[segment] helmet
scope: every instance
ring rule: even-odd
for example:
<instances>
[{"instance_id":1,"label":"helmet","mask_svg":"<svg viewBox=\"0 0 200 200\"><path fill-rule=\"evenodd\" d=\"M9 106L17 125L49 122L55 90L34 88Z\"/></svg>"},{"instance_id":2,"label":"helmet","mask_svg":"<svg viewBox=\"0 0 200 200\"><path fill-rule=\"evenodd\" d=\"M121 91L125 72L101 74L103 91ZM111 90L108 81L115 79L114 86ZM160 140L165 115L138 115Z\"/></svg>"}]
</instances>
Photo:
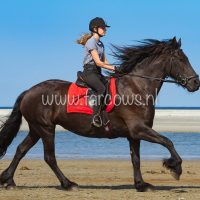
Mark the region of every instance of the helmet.
<instances>
[{"instance_id":1,"label":"helmet","mask_svg":"<svg viewBox=\"0 0 200 200\"><path fill-rule=\"evenodd\" d=\"M94 28L103 27L103 28L106 27L111 27L107 25L105 21L101 18L99 17L95 17L97 18L92 19L89 24L89 29L92 33Z\"/></svg>"}]
</instances>

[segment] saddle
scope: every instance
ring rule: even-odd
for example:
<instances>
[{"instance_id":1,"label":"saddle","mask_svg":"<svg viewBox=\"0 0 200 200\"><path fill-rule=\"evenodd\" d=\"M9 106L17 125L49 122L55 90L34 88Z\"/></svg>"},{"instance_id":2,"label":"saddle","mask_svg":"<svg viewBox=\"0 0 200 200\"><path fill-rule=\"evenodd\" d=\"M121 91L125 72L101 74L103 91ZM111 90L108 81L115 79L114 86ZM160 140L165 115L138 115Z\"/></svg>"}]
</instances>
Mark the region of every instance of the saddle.
<instances>
[{"instance_id":1,"label":"saddle","mask_svg":"<svg viewBox=\"0 0 200 200\"><path fill-rule=\"evenodd\" d=\"M96 102L97 96L96 92L89 86L86 84L84 73L78 70L77 74L77 78L76 82L72 83L68 89L67 92L68 98L68 102L66 108L67 113L80 113L92 115L93 113L94 106ZM104 126L105 128L109 121L107 113L111 111L114 107L115 103L116 87L115 82L115 78L106 77L105 76L104 83L106 87L106 92L101 111L101 115L100 115L102 123L103 127Z\"/></svg>"}]
</instances>

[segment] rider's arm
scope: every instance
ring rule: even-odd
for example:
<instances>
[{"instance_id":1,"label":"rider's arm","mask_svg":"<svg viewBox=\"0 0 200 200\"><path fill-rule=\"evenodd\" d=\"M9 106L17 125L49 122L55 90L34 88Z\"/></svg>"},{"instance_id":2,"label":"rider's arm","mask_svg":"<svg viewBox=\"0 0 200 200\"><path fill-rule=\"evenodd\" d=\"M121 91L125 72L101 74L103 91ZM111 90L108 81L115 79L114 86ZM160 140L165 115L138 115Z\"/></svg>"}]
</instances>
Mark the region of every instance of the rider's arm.
<instances>
[{"instance_id":1,"label":"rider's arm","mask_svg":"<svg viewBox=\"0 0 200 200\"><path fill-rule=\"evenodd\" d=\"M104 62L105 64L109 64L105 54L104 52Z\"/></svg>"},{"instance_id":2,"label":"rider's arm","mask_svg":"<svg viewBox=\"0 0 200 200\"><path fill-rule=\"evenodd\" d=\"M104 62L101 61L99 57L98 53L96 49L92 49L90 52L94 61L97 66L101 67L111 70L113 70L114 72L115 68L115 67L111 65L109 65L105 57Z\"/></svg>"}]
</instances>

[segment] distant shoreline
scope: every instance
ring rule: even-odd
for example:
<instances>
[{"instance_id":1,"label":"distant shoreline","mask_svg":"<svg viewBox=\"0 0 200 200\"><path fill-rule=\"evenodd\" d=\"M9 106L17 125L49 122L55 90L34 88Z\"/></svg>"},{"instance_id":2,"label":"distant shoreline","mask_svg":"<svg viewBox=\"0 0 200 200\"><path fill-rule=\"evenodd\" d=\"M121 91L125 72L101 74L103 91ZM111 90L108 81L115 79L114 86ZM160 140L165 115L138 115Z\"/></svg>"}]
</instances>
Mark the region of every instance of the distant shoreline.
<instances>
[{"instance_id":1,"label":"distant shoreline","mask_svg":"<svg viewBox=\"0 0 200 200\"><path fill-rule=\"evenodd\" d=\"M164 107L160 106L162 107L157 107L154 109L163 110L200 110L200 107L186 107L182 106L178 107L174 107L168 106ZM13 109L13 107L11 106L5 106L1 107L0 105L0 109Z\"/></svg>"},{"instance_id":2,"label":"distant shoreline","mask_svg":"<svg viewBox=\"0 0 200 200\"><path fill-rule=\"evenodd\" d=\"M154 129L159 132L183 132L200 133L200 107L157 107L155 111L155 115L153 129ZM9 116L12 110L12 108L3 107L3 108L4 109L0 108L0 120L4 121L7 118L4 116ZM28 125L24 118L23 118L21 127L20 128L21 131L27 131L29 130ZM57 127L56 125L56 131L66 131L66 129L65 129L58 125Z\"/></svg>"}]
</instances>

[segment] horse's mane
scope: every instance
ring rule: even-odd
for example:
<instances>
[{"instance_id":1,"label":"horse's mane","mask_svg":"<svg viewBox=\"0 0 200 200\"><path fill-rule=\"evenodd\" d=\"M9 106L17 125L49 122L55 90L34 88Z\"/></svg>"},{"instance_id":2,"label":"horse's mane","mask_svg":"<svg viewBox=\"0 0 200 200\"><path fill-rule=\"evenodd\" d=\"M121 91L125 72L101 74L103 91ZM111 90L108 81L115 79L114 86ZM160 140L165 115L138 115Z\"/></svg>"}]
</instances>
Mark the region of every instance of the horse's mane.
<instances>
[{"instance_id":1,"label":"horse's mane","mask_svg":"<svg viewBox=\"0 0 200 200\"><path fill-rule=\"evenodd\" d=\"M113 45L111 46L115 49L113 50L112 51L112 56L114 56L120 63L120 71L123 73L128 73L132 71L135 67L135 66L146 58L149 58L148 62L150 63L151 61L165 52L168 53L178 48L179 46L178 42L177 42L175 36L173 39L169 39L160 41L159 40L151 39L146 39L142 41L139 41L139 45L123 46L121 47ZM118 73L107 73L111 76L119 75L118 74Z\"/></svg>"}]
</instances>

